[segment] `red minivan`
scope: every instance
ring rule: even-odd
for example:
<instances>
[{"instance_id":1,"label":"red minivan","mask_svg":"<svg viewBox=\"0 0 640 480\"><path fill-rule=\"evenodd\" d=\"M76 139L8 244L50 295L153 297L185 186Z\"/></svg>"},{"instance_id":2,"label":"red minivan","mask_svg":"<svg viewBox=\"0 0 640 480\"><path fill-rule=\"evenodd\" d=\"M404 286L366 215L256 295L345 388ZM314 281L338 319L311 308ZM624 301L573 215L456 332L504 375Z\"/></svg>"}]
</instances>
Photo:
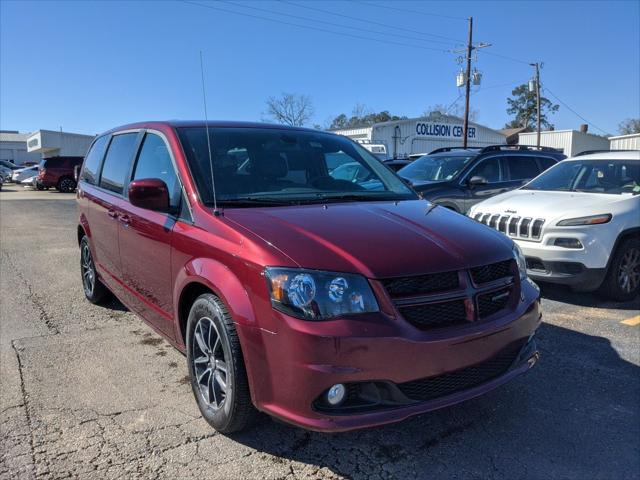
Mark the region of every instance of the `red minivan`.
<instances>
[{"instance_id":1,"label":"red minivan","mask_svg":"<svg viewBox=\"0 0 640 480\"><path fill-rule=\"evenodd\" d=\"M457 403L487 392L531 368L539 358L533 337L541 319L538 287L527 278L523 257L512 241L495 230L422 199L368 151L346 137L308 129L235 122L141 122L117 128L97 137L84 162L78 185L78 237L84 294L96 304L110 291L185 355L192 388L203 417L220 432L235 432L249 425L258 410L293 424L317 431L341 431L384 424ZM351 181L332 176L337 157L360 164L367 173Z\"/></svg>"}]
</instances>

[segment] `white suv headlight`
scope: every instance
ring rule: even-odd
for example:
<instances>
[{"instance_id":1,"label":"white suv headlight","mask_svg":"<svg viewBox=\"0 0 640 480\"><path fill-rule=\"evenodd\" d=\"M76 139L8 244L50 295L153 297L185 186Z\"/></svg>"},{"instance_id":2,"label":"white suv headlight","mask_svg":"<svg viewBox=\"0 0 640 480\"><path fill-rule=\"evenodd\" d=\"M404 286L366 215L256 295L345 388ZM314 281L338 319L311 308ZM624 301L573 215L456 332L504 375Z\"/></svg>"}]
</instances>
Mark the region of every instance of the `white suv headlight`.
<instances>
[{"instance_id":1,"label":"white suv headlight","mask_svg":"<svg viewBox=\"0 0 640 480\"><path fill-rule=\"evenodd\" d=\"M607 223L611 220L612 216L611 214L599 214L601 215L596 215L566 219L562 220L557 223L557 226L572 226L591 225Z\"/></svg>"}]
</instances>

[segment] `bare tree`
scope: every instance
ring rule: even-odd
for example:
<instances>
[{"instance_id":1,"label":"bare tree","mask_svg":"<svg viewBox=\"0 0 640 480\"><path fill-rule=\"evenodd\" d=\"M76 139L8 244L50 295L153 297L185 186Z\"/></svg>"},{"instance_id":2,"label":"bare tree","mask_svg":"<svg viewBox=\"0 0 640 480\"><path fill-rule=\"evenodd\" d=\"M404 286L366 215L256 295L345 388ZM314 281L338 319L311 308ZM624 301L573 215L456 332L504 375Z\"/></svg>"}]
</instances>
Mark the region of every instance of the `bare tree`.
<instances>
[{"instance_id":1,"label":"bare tree","mask_svg":"<svg viewBox=\"0 0 640 480\"><path fill-rule=\"evenodd\" d=\"M302 126L308 123L313 116L314 110L311 98L307 95L288 93L282 93L280 97L269 97L266 101L267 110L266 115L267 119L280 123L292 126Z\"/></svg>"},{"instance_id":2,"label":"bare tree","mask_svg":"<svg viewBox=\"0 0 640 480\"><path fill-rule=\"evenodd\" d=\"M640 118L629 118L620 123L618 128L621 135L625 135L629 134L640 133Z\"/></svg>"},{"instance_id":3,"label":"bare tree","mask_svg":"<svg viewBox=\"0 0 640 480\"><path fill-rule=\"evenodd\" d=\"M443 104L436 104L428 106L423 113L423 116L428 117L432 115L449 115L458 117L462 118L464 115L464 106L457 103L447 106ZM469 121L476 121L478 116L478 112L475 108L470 108L469 117Z\"/></svg>"}]
</instances>

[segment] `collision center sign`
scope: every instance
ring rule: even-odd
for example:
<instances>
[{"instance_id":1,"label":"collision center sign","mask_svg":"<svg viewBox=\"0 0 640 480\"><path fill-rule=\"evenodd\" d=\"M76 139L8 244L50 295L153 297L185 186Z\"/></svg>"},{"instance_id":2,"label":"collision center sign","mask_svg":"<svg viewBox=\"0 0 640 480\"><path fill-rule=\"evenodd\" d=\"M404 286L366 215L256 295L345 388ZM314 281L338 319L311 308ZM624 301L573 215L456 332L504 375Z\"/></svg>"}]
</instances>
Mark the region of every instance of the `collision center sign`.
<instances>
[{"instance_id":1,"label":"collision center sign","mask_svg":"<svg viewBox=\"0 0 640 480\"><path fill-rule=\"evenodd\" d=\"M441 137L448 138L461 138L463 135L463 125L458 125L441 123L427 122L418 122L415 129L416 135L421 136ZM468 129L468 138L476 138L476 128L469 126Z\"/></svg>"}]
</instances>

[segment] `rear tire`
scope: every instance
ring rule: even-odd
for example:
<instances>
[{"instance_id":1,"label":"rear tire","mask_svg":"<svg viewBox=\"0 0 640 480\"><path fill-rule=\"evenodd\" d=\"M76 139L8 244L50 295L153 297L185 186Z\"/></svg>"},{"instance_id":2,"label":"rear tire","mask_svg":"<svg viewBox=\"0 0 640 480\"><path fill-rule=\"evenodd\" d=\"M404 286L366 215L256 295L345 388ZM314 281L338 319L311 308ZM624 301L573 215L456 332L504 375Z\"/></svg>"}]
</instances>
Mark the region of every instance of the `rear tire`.
<instances>
[{"instance_id":1,"label":"rear tire","mask_svg":"<svg viewBox=\"0 0 640 480\"><path fill-rule=\"evenodd\" d=\"M608 297L620 301L627 301L632 299L640 293L640 239L634 238L629 238L621 243L616 250L612 259L605 279L601 288L601 292Z\"/></svg>"},{"instance_id":2,"label":"rear tire","mask_svg":"<svg viewBox=\"0 0 640 480\"><path fill-rule=\"evenodd\" d=\"M88 238L85 234L81 240L80 244L81 258L81 270L83 290L87 299L94 304L100 304L110 293L106 286L98 278L91 252Z\"/></svg>"},{"instance_id":3,"label":"rear tire","mask_svg":"<svg viewBox=\"0 0 640 480\"><path fill-rule=\"evenodd\" d=\"M252 405L245 366L240 344L232 318L223 302L213 294L208 293L199 296L192 305L187 322L186 335L187 361L192 389L199 408L206 421L217 431L227 434L243 430L255 421L257 411Z\"/></svg>"},{"instance_id":4,"label":"rear tire","mask_svg":"<svg viewBox=\"0 0 640 480\"><path fill-rule=\"evenodd\" d=\"M65 193L69 193L73 192L76 188L76 183L72 178L68 177L64 177L59 180L59 181L57 185L57 188L60 192Z\"/></svg>"}]
</instances>

